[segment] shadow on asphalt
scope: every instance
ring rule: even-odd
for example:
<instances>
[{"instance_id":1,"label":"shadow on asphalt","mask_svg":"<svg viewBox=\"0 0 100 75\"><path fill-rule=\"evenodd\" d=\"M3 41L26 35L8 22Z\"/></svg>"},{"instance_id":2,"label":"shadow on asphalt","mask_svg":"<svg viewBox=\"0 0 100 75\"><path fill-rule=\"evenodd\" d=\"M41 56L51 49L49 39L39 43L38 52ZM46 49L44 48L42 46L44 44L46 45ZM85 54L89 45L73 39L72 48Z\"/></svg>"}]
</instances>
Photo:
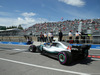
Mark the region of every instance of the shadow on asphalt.
<instances>
[{"instance_id":1,"label":"shadow on asphalt","mask_svg":"<svg viewBox=\"0 0 100 75\"><path fill-rule=\"evenodd\" d=\"M78 64L88 65L92 64L93 61L97 61L95 60L93 60L89 57L85 58L87 59L79 59L75 60L69 65L66 66L72 66Z\"/></svg>"},{"instance_id":2,"label":"shadow on asphalt","mask_svg":"<svg viewBox=\"0 0 100 75\"><path fill-rule=\"evenodd\" d=\"M24 50L22 51L14 52L9 54L9 55L13 55L18 54L24 52L30 52L28 50Z\"/></svg>"},{"instance_id":3,"label":"shadow on asphalt","mask_svg":"<svg viewBox=\"0 0 100 75\"><path fill-rule=\"evenodd\" d=\"M89 57L85 58L87 59L77 59L73 60L71 64L67 65L63 65L66 66L73 66L77 64L89 65L92 64L93 61L97 61L95 60L93 60ZM55 60L58 61L58 60L57 56L53 56L45 54L46 55L43 55L47 57Z\"/></svg>"},{"instance_id":4,"label":"shadow on asphalt","mask_svg":"<svg viewBox=\"0 0 100 75\"><path fill-rule=\"evenodd\" d=\"M89 65L92 64L93 61L97 61L90 58L92 57L88 57L85 59L77 59L73 60L71 64L70 65L66 65L67 66L73 66L77 64ZM55 60L58 61L58 57L57 56L59 55L53 55L46 53L44 54L40 54L42 55ZM31 52L34 53L40 53L37 51L35 52ZM24 52L30 52L28 50ZM64 66L65 66L65 65L64 65Z\"/></svg>"},{"instance_id":5,"label":"shadow on asphalt","mask_svg":"<svg viewBox=\"0 0 100 75\"><path fill-rule=\"evenodd\" d=\"M10 53L10 55L13 55L18 54L24 52L36 53L40 53L38 51L34 52L30 52L27 48L27 50L24 50L16 52Z\"/></svg>"},{"instance_id":6,"label":"shadow on asphalt","mask_svg":"<svg viewBox=\"0 0 100 75\"><path fill-rule=\"evenodd\" d=\"M15 48L8 48L0 47L0 49L7 50L11 50Z\"/></svg>"}]
</instances>

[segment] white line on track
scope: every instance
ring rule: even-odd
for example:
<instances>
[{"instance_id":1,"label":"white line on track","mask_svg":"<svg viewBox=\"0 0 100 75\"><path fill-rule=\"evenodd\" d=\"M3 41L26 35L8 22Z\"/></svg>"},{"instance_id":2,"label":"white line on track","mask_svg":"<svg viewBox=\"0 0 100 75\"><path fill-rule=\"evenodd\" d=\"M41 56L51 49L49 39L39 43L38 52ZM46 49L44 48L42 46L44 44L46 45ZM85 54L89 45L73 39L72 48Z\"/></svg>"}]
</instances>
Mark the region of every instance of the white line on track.
<instances>
[{"instance_id":1,"label":"white line on track","mask_svg":"<svg viewBox=\"0 0 100 75\"><path fill-rule=\"evenodd\" d=\"M100 51L100 49L92 48L90 48L90 50L95 50L93 51L97 50Z\"/></svg>"},{"instance_id":2,"label":"white line on track","mask_svg":"<svg viewBox=\"0 0 100 75\"><path fill-rule=\"evenodd\" d=\"M0 49L1 50L3 50L6 51L4 50L9 51L27 51L29 49L9 49L11 50L7 49Z\"/></svg>"},{"instance_id":3,"label":"white line on track","mask_svg":"<svg viewBox=\"0 0 100 75\"><path fill-rule=\"evenodd\" d=\"M91 55L95 55L100 56L100 54L88 54Z\"/></svg>"},{"instance_id":4,"label":"white line on track","mask_svg":"<svg viewBox=\"0 0 100 75\"><path fill-rule=\"evenodd\" d=\"M100 59L96 58L90 58L93 60L100 61Z\"/></svg>"},{"instance_id":5,"label":"white line on track","mask_svg":"<svg viewBox=\"0 0 100 75\"><path fill-rule=\"evenodd\" d=\"M22 45L18 44L20 45L16 44L1 44L4 45L10 45L14 46L12 45L17 46L31 46L29 45Z\"/></svg>"},{"instance_id":6,"label":"white line on track","mask_svg":"<svg viewBox=\"0 0 100 75\"><path fill-rule=\"evenodd\" d=\"M23 51L28 49L11 49L17 51Z\"/></svg>"},{"instance_id":7,"label":"white line on track","mask_svg":"<svg viewBox=\"0 0 100 75\"><path fill-rule=\"evenodd\" d=\"M66 70L54 68L43 66L32 64L27 63L18 61L8 59L2 58L0 58L0 60L11 62L24 65L31 66L44 69L52 70L56 71L69 73L73 74L84 75L90 75L90 74L78 72Z\"/></svg>"}]
</instances>

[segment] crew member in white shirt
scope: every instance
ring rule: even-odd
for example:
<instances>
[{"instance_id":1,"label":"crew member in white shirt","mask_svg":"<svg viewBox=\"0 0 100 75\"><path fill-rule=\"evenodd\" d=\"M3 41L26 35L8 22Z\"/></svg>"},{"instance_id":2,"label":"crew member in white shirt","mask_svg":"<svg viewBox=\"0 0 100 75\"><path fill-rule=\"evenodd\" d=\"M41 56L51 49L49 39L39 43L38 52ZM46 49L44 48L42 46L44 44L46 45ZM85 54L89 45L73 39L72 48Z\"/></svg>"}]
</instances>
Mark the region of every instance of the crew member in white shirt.
<instances>
[{"instance_id":1,"label":"crew member in white shirt","mask_svg":"<svg viewBox=\"0 0 100 75\"><path fill-rule=\"evenodd\" d=\"M76 43L79 43L79 37L81 33L77 31L76 31L75 35L76 39L75 37Z\"/></svg>"}]
</instances>

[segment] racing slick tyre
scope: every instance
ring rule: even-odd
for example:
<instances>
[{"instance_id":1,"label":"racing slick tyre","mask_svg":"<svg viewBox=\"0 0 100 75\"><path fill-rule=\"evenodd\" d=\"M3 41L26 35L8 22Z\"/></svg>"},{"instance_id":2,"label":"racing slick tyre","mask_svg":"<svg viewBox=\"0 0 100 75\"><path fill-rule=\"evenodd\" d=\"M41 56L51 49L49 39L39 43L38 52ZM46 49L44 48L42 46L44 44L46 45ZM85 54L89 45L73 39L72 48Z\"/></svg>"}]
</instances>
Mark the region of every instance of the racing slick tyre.
<instances>
[{"instance_id":1,"label":"racing slick tyre","mask_svg":"<svg viewBox=\"0 0 100 75\"><path fill-rule=\"evenodd\" d=\"M65 65L65 64L68 65L70 64L72 60L72 56L70 52L64 51L59 53L58 54L58 59L60 63L60 64Z\"/></svg>"},{"instance_id":2,"label":"racing slick tyre","mask_svg":"<svg viewBox=\"0 0 100 75\"><path fill-rule=\"evenodd\" d=\"M29 48L29 51L32 52L36 52L36 46L35 45L31 45Z\"/></svg>"}]
</instances>

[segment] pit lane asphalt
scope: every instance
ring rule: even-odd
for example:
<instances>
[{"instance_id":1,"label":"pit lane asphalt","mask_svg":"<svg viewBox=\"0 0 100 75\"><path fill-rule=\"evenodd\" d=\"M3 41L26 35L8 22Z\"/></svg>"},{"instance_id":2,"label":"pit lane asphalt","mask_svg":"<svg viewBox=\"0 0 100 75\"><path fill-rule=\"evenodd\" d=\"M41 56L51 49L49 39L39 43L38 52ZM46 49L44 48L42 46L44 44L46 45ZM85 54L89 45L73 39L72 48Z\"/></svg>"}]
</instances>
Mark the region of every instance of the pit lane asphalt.
<instances>
[{"instance_id":1,"label":"pit lane asphalt","mask_svg":"<svg viewBox=\"0 0 100 75\"><path fill-rule=\"evenodd\" d=\"M78 75L76 74L80 75L89 74L96 75L100 75L100 59L95 59L89 58L82 60L78 60L74 62L70 65L69 66L65 65L61 65L57 60L57 59L50 57L41 55L41 54L37 52L35 53L28 52L28 47L30 46L26 46L12 45L8 45L0 44L0 75ZM91 54L94 55L100 55L100 50L90 50L89 52L90 56Z\"/></svg>"}]
</instances>

